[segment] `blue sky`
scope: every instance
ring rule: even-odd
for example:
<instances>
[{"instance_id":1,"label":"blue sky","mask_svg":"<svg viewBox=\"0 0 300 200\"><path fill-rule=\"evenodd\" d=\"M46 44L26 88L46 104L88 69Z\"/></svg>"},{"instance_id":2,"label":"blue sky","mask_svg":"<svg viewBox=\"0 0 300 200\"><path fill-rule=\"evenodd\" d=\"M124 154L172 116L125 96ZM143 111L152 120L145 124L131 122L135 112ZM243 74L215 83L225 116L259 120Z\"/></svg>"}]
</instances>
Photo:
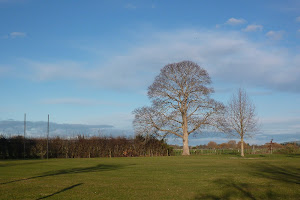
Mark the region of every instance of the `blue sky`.
<instances>
[{"instance_id":1,"label":"blue sky","mask_svg":"<svg viewBox=\"0 0 300 200\"><path fill-rule=\"evenodd\" d=\"M250 140L254 143L263 143L276 136L292 140L300 138L300 1L295 0L279 1L258 1L253 0L235 1L116 1L82 1L0 0L0 87L1 91L0 106L0 120L22 120L25 112L29 121L46 121L49 113L53 122L101 125L112 125L118 129L131 130L133 117L132 111L136 108L150 103L146 95L147 88L164 65L184 60L192 60L207 70L211 76L216 92L213 97L225 104L233 92L240 87L245 88L255 104L262 128L257 137Z\"/></svg>"}]
</instances>

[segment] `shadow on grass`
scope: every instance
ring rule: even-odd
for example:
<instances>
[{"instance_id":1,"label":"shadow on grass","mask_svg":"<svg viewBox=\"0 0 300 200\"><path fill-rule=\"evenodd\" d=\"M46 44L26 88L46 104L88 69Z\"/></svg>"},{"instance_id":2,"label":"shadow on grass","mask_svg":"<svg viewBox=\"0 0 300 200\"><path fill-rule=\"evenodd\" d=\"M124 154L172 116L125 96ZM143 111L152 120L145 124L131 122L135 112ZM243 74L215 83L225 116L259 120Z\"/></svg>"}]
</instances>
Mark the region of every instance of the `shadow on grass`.
<instances>
[{"instance_id":1,"label":"shadow on grass","mask_svg":"<svg viewBox=\"0 0 300 200\"><path fill-rule=\"evenodd\" d=\"M300 154L288 154L287 157L296 158L300 158Z\"/></svg>"},{"instance_id":2,"label":"shadow on grass","mask_svg":"<svg viewBox=\"0 0 300 200\"><path fill-rule=\"evenodd\" d=\"M40 198L36 199L37 200L45 199L49 197L51 197L58 194L74 188L83 184L84 183L78 183L80 184L76 184L69 187L63 189L54 193Z\"/></svg>"},{"instance_id":3,"label":"shadow on grass","mask_svg":"<svg viewBox=\"0 0 300 200\"><path fill-rule=\"evenodd\" d=\"M44 161L31 161L27 162L14 162L10 163L0 164L0 167L9 167L23 165L21 166L26 165L30 165L42 163Z\"/></svg>"},{"instance_id":4,"label":"shadow on grass","mask_svg":"<svg viewBox=\"0 0 300 200\"><path fill-rule=\"evenodd\" d=\"M53 171L50 171L38 176L29 177L29 178L15 180L2 183L0 183L0 185L2 185L16 182L29 180L46 177L61 175L68 174L88 173L91 172L100 172L105 171L116 170L121 168L125 166L119 165L108 165L100 164L92 167L76 168L65 169Z\"/></svg>"},{"instance_id":5,"label":"shadow on grass","mask_svg":"<svg viewBox=\"0 0 300 200\"><path fill-rule=\"evenodd\" d=\"M279 193L276 191L272 189L272 185L263 185L258 186L257 184L253 183L249 183L237 182L232 179L218 179L218 180L214 182L216 183L216 187L218 187L221 192L218 194L199 194L193 199L198 200L223 200L240 199L259 200L263 200L268 199L266 200L287 199L296 199L298 198L298 194L290 194L286 193L286 194Z\"/></svg>"},{"instance_id":6,"label":"shadow on grass","mask_svg":"<svg viewBox=\"0 0 300 200\"><path fill-rule=\"evenodd\" d=\"M195 200L205 199L206 200L210 200L208 199L214 200L218 200L225 199L223 200L236 199L249 199L256 200L255 196L252 194L250 185L245 183L236 183L231 179L219 179L215 181L216 187L220 188L222 190L222 194L221 195L211 194L200 194L195 197Z\"/></svg>"},{"instance_id":7,"label":"shadow on grass","mask_svg":"<svg viewBox=\"0 0 300 200\"><path fill-rule=\"evenodd\" d=\"M264 178L266 178L282 182L290 183L295 184L300 184L300 166L298 167L286 166L282 167L273 165L268 163L261 163L253 165L250 166L256 170L253 173L254 176L258 176Z\"/></svg>"},{"instance_id":8,"label":"shadow on grass","mask_svg":"<svg viewBox=\"0 0 300 200\"><path fill-rule=\"evenodd\" d=\"M214 182L217 189L215 193L200 193L194 198L197 200L203 199L206 200L218 200L225 199L223 200L236 199L249 199L253 200L272 199L299 199L299 196L297 192L287 191L292 188L297 188L300 183L300 168L298 167L285 166L283 167L274 165L267 163L256 163L249 166L254 170L251 172L251 175L256 177L278 181L278 183L271 182L267 185L254 183L255 182L242 182L242 180L224 179L219 179ZM275 189L279 187L274 187L274 185L280 186L280 190ZM285 187L287 190L283 191Z\"/></svg>"}]
</instances>

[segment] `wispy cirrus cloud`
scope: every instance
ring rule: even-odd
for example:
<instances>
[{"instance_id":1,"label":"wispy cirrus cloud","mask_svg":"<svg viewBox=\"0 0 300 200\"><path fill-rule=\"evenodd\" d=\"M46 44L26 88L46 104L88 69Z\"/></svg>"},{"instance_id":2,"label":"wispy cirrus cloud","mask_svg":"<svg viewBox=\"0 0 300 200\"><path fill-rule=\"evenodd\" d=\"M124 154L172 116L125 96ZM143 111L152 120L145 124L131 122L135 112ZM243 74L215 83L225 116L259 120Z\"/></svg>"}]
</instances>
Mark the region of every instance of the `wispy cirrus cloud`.
<instances>
[{"instance_id":1,"label":"wispy cirrus cloud","mask_svg":"<svg viewBox=\"0 0 300 200\"><path fill-rule=\"evenodd\" d=\"M12 38L22 37L26 37L28 35L24 32L12 32L8 35Z\"/></svg>"},{"instance_id":2,"label":"wispy cirrus cloud","mask_svg":"<svg viewBox=\"0 0 300 200\"><path fill-rule=\"evenodd\" d=\"M271 6L274 8L279 11L286 13L290 13L288 14L295 12L293 13L298 13L299 15L300 8L300 4L299 0L289 0L287 1L283 1L273 2L275 3Z\"/></svg>"},{"instance_id":3,"label":"wispy cirrus cloud","mask_svg":"<svg viewBox=\"0 0 300 200\"><path fill-rule=\"evenodd\" d=\"M28 35L24 32L12 32L7 35L2 36L3 39L7 39L11 38L12 39L19 38L23 38L27 36Z\"/></svg>"},{"instance_id":4,"label":"wispy cirrus cloud","mask_svg":"<svg viewBox=\"0 0 300 200\"><path fill-rule=\"evenodd\" d=\"M248 93L252 96L268 96L273 94L273 92L269 91L252 91L254 92L250 92Z\"/></svg>"},{"instance_id":5,"label":"wispy cirrus cloud","mask_svg":"<svg viewBox=\"0 0 300 200\"><path fill-rule=\"evenodd\" d=\"M22 59L21 62L25 64L27 67L27 73L24 74L25 77L34 81L38 81L59 80L69 80L88 79L91 74L93 73L88 71L90 70L84 69L85 67L84 63L82 63L74 61L63 60L54 62L43 62L30 60L26 59Z\"/></svg>"},{"instance_id":6,"label":"wispy cirrus cloud","mask_svg":"<svg viewBox=\"0 0 300 200\"><path fill-rule=\"evenodd\" d=\"M300 16L298 17L296 17L295 21L298 22L300 22Z\"/></svg>"},{"instance_id":7,"label":"wispy cirrus cloud","mask_svg":"<svg viewBox=\"0 0 300 200\"><path fill-rule=\"evenodd\" d=\"M135 46L129 51L120 55L111 55L107 62L102 62L90 64L73 61L44 62L40 61L24 61L21 67L28 66L24 72L24 77L37 81L44 81L67 80L99 87L121 90L139 90L145 88L152 83L154 78L162 67L167 64L184 60L192 60L204 67L215 80L222 81L231 84L237 84L245 83L254 87L258 86L273 90L300 92L299 84L300 86L300 54L288 50L275 45L266 47L260 43L252 41L240 32L226 31L196 30L179 30L181 31L161 32L158 31L146 34L145 39Z\"/></svg>"},{"instance_id":8,"label":"wispy cirrus cloud","mask_svg":"<svg viewBox=\"0 0 300 200\"><path fill-rule=\"evenodd\" d=\"M7 3L24 3L30 1L28 0L0 0L0 3L4 3L2 4Z\"/></svg>"},{"instance_id":9,"label":"wispy cirrus cloud","mask_svg":"<svg viewBox=\"0 0 300 200\"><path fill-rule=\"evenodd\" d=\"M97 101L88 99L76 98L57 98L53 99L45 99L41 101L41 103L46 104L65 104L70 105L68 104L75 105L94 105L98 103Z\"/></svg>"},{"instance_id":10,"label":"wispy cirrus cloud","mask_svg":"<svg viewBox=\"0 0 300 200\"><path fill-rule=\"evenodd\" d=\"M262 31L263 27L264 26L260 25L252 24L253 25L248 25L246 28L242 29L244 32L249 32Z\"/></svg>"},{"instance_id":11,"label":"wispy cirrus cloud","mask_svg":"<svg viewBox=\"0 0 300 200\"><path fill-rule=\"evenodd\" d=\"M2 76L6 76L12 71L10 67L6 66L0 65L0 78Z\"/></svg>"},{"instance_id":12,"label":"wispy cirrus cloud","mask_svg":"<svg viewBox=\"0 0 300 200\"><path fill-rule=\"evenodd\" d=\"M61 104L66 105L74 105L91 106L99 105L116 106L126 106L127 104L123 102L109 101L102 101L93 99L77 98L67 97L69 98L59 98L45 99L41 100L41 103L44 104L50 104L57 105Z\"/></svg>"},{"instance_id":13,"label":"wispy cirrus cloud","mask_svg":"<svg viewBox=\"0 0 300 200\"><path fill-rule=\"evenodd\" d=\"M129 3L125 5L125 8L128 9L136 9L138 7L130 3Z\"/></svg>"},{"instance_id":14,"label":"wispy cirrus cloud","mask_svg":"<svg viewBox=\"0 0 300 200\"><path fill-rule=\"evenodd\" d=\"M25 60L21 61L26 67L23 76L24 78L29 79L33 81L53 81L60 80L75 81L84 85L91 85L95 87L107 88L114 89L123 89L127 88L129 90L135 89L140 83L139 74L140 70L133 67L137 67L134 62L138 62L133 58L133 54L129 56L116 56L111 59L108 63L102 64L96 64L90 65L86 63L79 62L73 61L65 61L45 62L29 60ZM133 64L133 66L124 65L124 61L125 62Z\"/></svg>"},{"instance_id":15,"label":"wispy cirrus cloud","mask_svg":"<svg viewBox=\"0 0 300 200\"><path fill-rule=\"evenodd\" d=\"M294 134L298 134L300 133L299 128L300 118L298 117L286 117L288 116L282 117L283 116L278 117L274 116L276 117L266 118L262 118L261 121L263 125L262 130L263 131L265 135L269 135ZM298 135L298 136L300 140L300 135Z\"/></svg>"},{"instance_id":16,"label":"wispy cirrus cloud","mask_svg":"<svg viewBox=\"0 0 300 200\"><path fill-rule=\"evenodd\" d=\"M275 40L279 40L283 39L283 37L285 33L285 31L280 30L282 31L274 31L272 30L268 32L267 31L266 36L270 39Z\"/></svg>"}]
</instances>

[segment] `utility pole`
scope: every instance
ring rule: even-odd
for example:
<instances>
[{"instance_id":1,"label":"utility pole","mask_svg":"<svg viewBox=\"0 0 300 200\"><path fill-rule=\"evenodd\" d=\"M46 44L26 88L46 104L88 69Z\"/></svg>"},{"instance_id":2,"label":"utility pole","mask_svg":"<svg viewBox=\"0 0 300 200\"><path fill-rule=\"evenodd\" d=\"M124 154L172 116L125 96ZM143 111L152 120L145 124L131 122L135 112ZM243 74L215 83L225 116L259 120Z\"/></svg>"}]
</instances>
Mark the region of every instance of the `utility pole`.
<instances>
[{"instance_id":1,"label":"utility pole","mask_svg":"<svg viewBox=\"0 0 300 200\"><path fill-rule=\"evenodd\" d=\"M271 139L270 143L266 143L269 145L268 148L270 154L274 153L273 152L273 146L274 142L273 144L273 139Z\"/></svg>"},{"instance_id":2,"label":"utility pole","mask_svg":"<svg viewBox=\"0 0 300 200\"><path fill-rule=\"evenodd\" d=\"M26 139L25 141L26 133L26 112L24 115L24 139L23 137L24 141L24 151L23 149L24 156L23 154L25 160L25 145Z\"/></svg>"},{"instance_id":3,"label":"utility pole","mask_svg":"<svg viewBox=\"0 0 300 200\"><path fill-rule=\"evenodd\" d=\"M273 143L273 141L272 143L273 139L271 139L270 144L270 151L272 155L273 151L273 145L272 147Z\"/></svg>"},{"instance_id":4,"label":"utility pole","mask_svg":"<svg viewBox=\"0 0 300 200\"><path fill-rule=\"evenodd\" d=\"M48 120L47 133L47 160L48 158L48 154L49 150L48 152L49 142L49 113L48 115Z\"/></svg>"}]
</instances>

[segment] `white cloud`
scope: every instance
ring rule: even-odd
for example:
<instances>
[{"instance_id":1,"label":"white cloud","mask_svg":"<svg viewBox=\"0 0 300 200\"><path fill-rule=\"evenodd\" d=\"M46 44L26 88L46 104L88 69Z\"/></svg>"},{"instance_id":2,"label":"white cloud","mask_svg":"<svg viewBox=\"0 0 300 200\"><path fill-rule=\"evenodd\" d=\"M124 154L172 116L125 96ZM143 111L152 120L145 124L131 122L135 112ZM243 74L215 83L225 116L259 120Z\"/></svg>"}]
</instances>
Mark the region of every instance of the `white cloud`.
<instances>
[{"instance_id":1,"label":"white cloud","mask_svg":"<svg viewBox=\"0 0 300 200\"><path fill-rule=\"evenodd\" d=\"M44 104L69 104L86 105L93 105L97 104L97 101L87 99L73 98L57 98L55 99L46 99L41 102Z\"/></svg>"},{"instance_id":2,"label":"white cloud","mask_svg":"<svg viewBox=\"0 0 300 200\"><path fill-rule=\"evenodd\" d=\"M254 92L250 92L248 93L252 96L268 96L274 94L272 92L268 91L258 91Z\"/></svg>"},{"instance_id":3,"label":"white cloud","mask_svg":"<svg viewBox=\"0 0 300 200\"><path fill-rule=\"evenodd\" d=\"M277 117L276 116L272 117L262 118L261 121L265 124L275 124L292 123L299 124L300 120L300 118L298 117Z\"/></svg>"},{"instance_id":4,"label":"white cloud","mask_svg":"<svg viewBox=\"0 0 300 200\"><path fill-rule=\"evenodd\" d=\"M213 80L222 81L227 84L247 84L251 86L262 86L267 89L276 90L300 92L300 54L293 53L284 48L270 45L266 48L261 43L257 43L250 40L240 32L183 30L182 31L162 32L152 32L144 35L145 39L126 53L112 56L105 63L101 62L92 64L63 61L50 63L46 62L28 61L24 62L27 67L24 73L28 78L38 81L69 80L85 84L106 88L112 88L120 90L133 90L138 91L146 88L153 82L154 78L162 67L167 64L184 60L191 60L196 62L207 69Z\"/></svg>"},{"instance_id":5,"label":"white cloud","mask_svg":"<svg viewBox=\"0 0 300 200\"><path fill-rule=\"evenodd\" d=\"M10 38L26 37L26 33L22 32L12 32L9 34Z\"/></svg>"},{"instance_id":6,"label":"white cloud","mask_svg":"<svg viewBox=\"0 0 300 200\"><path fill-rule=\"evenodd\" d=\"M272 30L268 32L267 31L266 36L270 39L275 40L279 40L283 39L283 36L285 32L283 31L272 31Z\"/></svg>"},{"instance_id":7,"label":"white cloud","mask_svg":"<svg viewBox=\"0 0 300 200\"><path fill-rule=\"evenodd\" d=\"M101 116L99 115L95 118L96 117L90 118L86 117L85 120L79 119L81 120L77 123L96 124L97 124L100 122L103 124L109 124L119 129L124 129L132 131L132 122L134 118L134 116L132 113L124 112L110 112L110 114L102 115ZM125 135L126 132L125 131L123 135ZM117 121L115 120L118 119Z\"/></svg>"},{"instance_id":8,"label":"white cloud","mask_svg":"<svg viewBox=\"0 0 300 200\"><path fill-rule=\"evenodd\" d=\"M258 25L252 24L254 25L248 25L245 29L241 29L246 32L251 32L260 31L264 28L263 27L262 25Z\"/></svg>"},{"instance_id":9,"label":"white cloud","mask_svg":"<svg viewBox=\"0 0 300 200\"><path fill-rule=\"evenodd\" d=\"M23 62L27 67L24 73L25 77L34 81L48 81L63 80L76 81L80 83L86 84L93 85L97 87L119 89L123 89L128 88L128 90L135 89L140 84L139 71L136 65L137 59L134 55L129 55L127 56L116 56L111 59L108 63L104 64L94 64L97 66L89 66L88 64L71 61L44 62L37 61L25 60ZM131 64L133 66L127 66ZM143 71L144 69L140 69Z\"/></svg>"},{"instance_id":10,"label":"white cloud","mask_svg":"<svg viewBox=\"0 0 300 200\"><path fill-rule=\"evenodd\" d=\"M91 106L98 105L117 106L127 106L127 104L123 102L107 101L101 101L93 99L74 98L73 98L55 98L51 99L45 99L40 102L43 104L58 104L75 105Z\"/></svg>"},{"instance_id":11,"label":"white cloud","mask_svg":"<svg viewBox=\"0 0 300 200\"><path fill-rule=\"evenodd\" d=\"M24 59L20 61L22 62L22 63L27 66L26 72L27 70L28 72L29 73L24 72L24 76L34 81L39 81L60 80L80 80L89 79L91 75L92 77L94 72L90 70L85 68L86 67L85 63L81 63L73 61L68 61L46 62L35 61Z\"/></svg>"},{"instance_id":12,"label":"white cloud","mask_svg":"<svg viewBox=\"0 0 300 200\"><path fill-rule=\"evenodd\" d=\"M298 124L293 125L289 126L292 128L298 129L299 130L300 129L300 125Z\"/></svg>"},{"instance_id":13,"label":"white cloud","mask_svg":"<svg viewBox=\"0 0 300 200\"><path fill-rule=\"evenodd\" d=\"M232 25L232 26L244 24L246 23L246 20L242 19L243 18L238 19L234 18L231 18L227 20L225 24Z\"/></svg>"},{"instance_id":14,"label":"white cloud","mask_svg":"<svg viewBox=\"0 0 300 200\"><path fill-rule=\"evenodd\" d=\"M262 132L266 135L271 135L290 134L295 134L300 133L298 126L299 128L300 118L298 117L293 117L289 116L279 117L273 116L275 117L267 118L263 118L261 119L262 127Z\"/></svg>"},{"instance_id":15,"label":"white cloud","mask_svg":"<svg viewBox=\"0 0 300 200\"><path fill-rule=\"evenodd\" d=\"M300 16L295 19L297 21L295 22L300 22Z\"/></svg>"}]
</instances>

